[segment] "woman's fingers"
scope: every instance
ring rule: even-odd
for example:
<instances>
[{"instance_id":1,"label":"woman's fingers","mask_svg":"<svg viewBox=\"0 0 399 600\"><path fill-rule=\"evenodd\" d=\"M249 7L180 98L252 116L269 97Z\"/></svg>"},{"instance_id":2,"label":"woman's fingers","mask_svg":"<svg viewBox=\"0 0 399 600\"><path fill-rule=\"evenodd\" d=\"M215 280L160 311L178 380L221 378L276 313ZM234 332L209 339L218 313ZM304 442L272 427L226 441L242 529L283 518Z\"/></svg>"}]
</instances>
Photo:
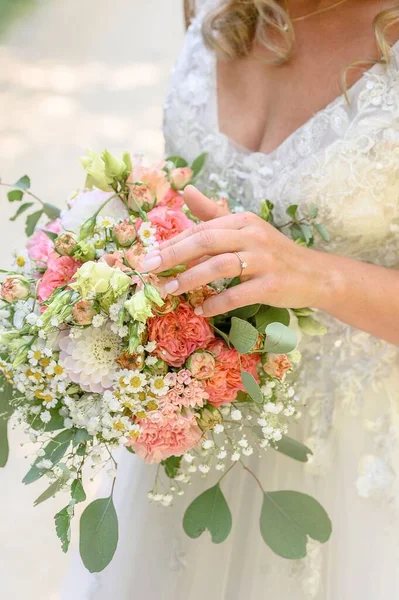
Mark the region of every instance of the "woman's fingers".
<instances>
[{"instance_id":1,"label":"woman's fingers","mask_svg":"<svg viewBox=\"0 0 399 600\"><path fill-rule=\"evenodd\" d=\"M166 284L164 288L165 293L177 295L186 293L221 278L233 278L240 275L241 271L241 262L235 253L227 253L225 254L219 254L191 268ZM247 257L246 253L239 253L245 261ZM251 273L246 273L246 275L251 275Z\"/></svg>"},{"instance_id":2,"label":"woman's fingers","mask_svg":"<svg viewBox=\"0 0 399 600\"><path fill-rule=\"evenodd\" d=\"M247 282L242 283L207 299L202 306L198 306L195 310L196 314L206 317L212 317L220 314L224 314L230 311L255 303L260 296L259 287L259 280L253 279Z\"/></svg>"},{"instance_id":3,"label":"woman's fingers","mask_svg":"<svg viewBox=\"0 0 399 600\"><path fill-rule=\"evenodd\" d=\"M241 250L243 246L242 234L236 231L217 230L210 229L202 231L184 239L177 243L166 248L156 249L146 256L143 266L144 271L150 271L161 272L172 268L180 264L189 264L206 256L213 256ZM217 279L221 275L216 275L210 281Z\"/></svg>"},{"instance_id":4,"label":"woman's fingers","mask_svg":"<svg viewBox=\"0 0 399 600\"><path fill-rule=\"evenodd\" d=\"M226 210L217 205L215 201L208 198L192 185L188 185L184 191L184 200L192 213L202 221L208 221L217 218L226 214Z\"/></svg>"}]
</instances>

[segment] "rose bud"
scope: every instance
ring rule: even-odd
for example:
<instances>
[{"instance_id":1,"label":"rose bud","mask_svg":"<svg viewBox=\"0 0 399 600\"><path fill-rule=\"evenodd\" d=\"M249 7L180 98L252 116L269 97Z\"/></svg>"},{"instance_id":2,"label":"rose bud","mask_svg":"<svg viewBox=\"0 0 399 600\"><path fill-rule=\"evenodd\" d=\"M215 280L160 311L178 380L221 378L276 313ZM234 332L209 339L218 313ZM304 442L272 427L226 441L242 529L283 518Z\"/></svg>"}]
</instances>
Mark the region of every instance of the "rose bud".
<instances>
[{"instance_id":1,"label":"rose bud","mask_svg":"<svg viewBox=\"0 0 399 600\"><path fill-rule=\"evenodd\" d=\"M124 247L128 247L132 245L136 238L137 234L136 230L133 224L129 220L125 220L113 227L113 237L116 243L120 246Z\"/></svg>"},{"instance_id":2,"label":"rose bud","mask_svg":"<svg viewBox=\"0 0 399 600\"><path fill-rule=\"evenodd\" d=\"M148 365L147 363L146 367L146 371L147 369L151 374L156 375L166 375L169 369L169 367L167 363L161 359L158 358L154 364Z\"/></svg>"},{"instance_id":3,"label":"rose bud","mask_svg":"<svg viewBox=\"0 0 399 600\"><path fill-rule=\"evenodd\" d=\"M77 246L77 241L75 236L71 233L65 232L67 233L61 233L56 239L54 243L55 250L62 256L72 256Z\"/></svg>"},{"instance_id":4,"label":"rose bud","mask_svg":"<svg viewBox=\"0 0 399 600\"><path fill-rule=\"evenodd\" d=\"M285 354L273 354L271 353L267 355L267 361L263 365L263 369L265 373L282 381L286 373L292 369L292 365L287 355Z\"/></svg>"},{"instance_id":5,"label":"rose bud","mask_svg":"<svg viewBox=\"0 0 399 600\"><path fill-rule=\"evenodd\" d=\"M215 366L216 362L213 354L204 350L200 350L193 353L188 359L186 363L187 368L191 373L194 378L201 380L208 379L212 377L215 371Z\"/></svg>"},{"instance_id":6,"label":"rose bud","mask_svg":"<svg viewBox=\"0 0 399 600\"><path fill-rule=\"evenodd\" d=\"M179 298L175 296L169 295L164 298L164 302L162 306L160 307L154 306L153 309L154 313L161 316L169 313L174 311L178 305L179 303Z\"/></svg>"},{"instance_id":7,"label":"rose bud","mask_svg":"<svg viewBox=\"0 0 399 600\"><path fill-rule=\"evenodd\" d=\"M8 277L4 282L1 287L1 298L7 302L12 303L17 301L26 299L29 295L30 291L30 283L21 277Z\"/></svg>"},{"instance_id":8,"label":"rose bud","mask_svg":"<svg viewBox=\"0 0 399 600\"><path fill-rule=\"evenodd\" d=\"M215 289L207 285L197 288L193 290L188 294L189 301L192 307L195 308L203 304L206 299L217 294Z\"/></svg>"},{"instance_id":9,"label":"rose bud","mask_svg":"<svg viewBox=\"0 0 399 600\"><path fill-rule=\"evenodd\" d=\"M176 168L171 171L169 175L171 185L177 190L184 189L190 182L192 178L193 172L191 168L187 167L181 168Z\"/></svg>"},{"instance_id":10,"label":"rose bud","mask_svg":"<svg viewBox=\"0 0 399 600\"><path fill-rule=\"evenodd\" d=\"M139 212L139 208L143 208L144 210L148 210L152 208L156 203L156 199L153 194L149 186L143 183L136 182L130 185L129 186L128 207L131 211L135 212Z\"/></svg>"},{"instance_id":11,"label":"rose bud","mask_svg":"<svg viewBox=\"0 0 399 600\"><path fill-rule=\"evenodd\" d=\"M88 243L81 240L76 247L74 254L74 258L79 261L84 263L95 260L96 255L96 250L93 244Z\"/></svg>"},{"instance_id":12,"label":"rose bud","mask_svg":"<svg viewBox=\"0 0 399 600\"><path fill-rule=\"evenodd\" d=\"M142 370L144 366L144 354L140 353L132 354L128 352L123 352L116 360L116 361L122 369L136 370L137 369Z\"/></svg>"},{"instance_id":13,"label":"rose bud","mask_svg":"<svg viewBox=\"0 0 399 600\"><path fill-rule=\"evenodd\" d=\"M92 323L93 317L97 314L93 306L93 302L88 300L79 300L74 306L72 311L72 315L75 322L79 325L89 325Z\"/></svg>"},{"instance_id":14,"label":"rose bud","mask_svg":"<svg viewBox=\"0 0 399 600\"><path fill-rule=\"evenodd\" d=\"M217 424L221 424L223 422L223 418L219 410L211 405L208 405L200 411L200 416L198 420L198 424L200 428L204 431L208 430L212 428Z\"/></svg>"}]
</instances>

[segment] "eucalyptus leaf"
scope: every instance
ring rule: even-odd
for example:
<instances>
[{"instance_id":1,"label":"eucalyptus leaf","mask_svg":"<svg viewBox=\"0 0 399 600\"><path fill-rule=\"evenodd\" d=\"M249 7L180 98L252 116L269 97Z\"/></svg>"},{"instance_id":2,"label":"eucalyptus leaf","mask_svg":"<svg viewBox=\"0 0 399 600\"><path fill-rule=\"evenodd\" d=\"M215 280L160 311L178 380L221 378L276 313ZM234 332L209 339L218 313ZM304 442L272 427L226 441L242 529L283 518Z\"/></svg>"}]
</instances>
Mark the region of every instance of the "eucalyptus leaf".
<instances>
[{"instance_id":1,"label":"eucalyptus leaf","mask_svg":"<svg viewBox=\"0 0 399 600\"><path fill-rule=\"evenodd\" d=\"M327 334L327 328L323 324L319 322L315 319L309 316L298 316L298 324L300 328L306 335L313 336L321 336Z\"/></svg>"},{"instance_id":2,"label":"eucalyptus leaf","mask_svg":"<svg viewBox=\"0 0 399 600\"><path fill-rule=\"evenodd\" d=\"M37 431L43 431L50 432L65 428L64 427L64 418L59 414L58 410L50 410L51 418L49 422L45 424L43 423L38 415L33 415L28 418L28 422L31 428L35 429Z\"/></svg>"},{"instance_id":3,"label":"eucalyptus leaf","mask_svg":"<svg viewBox=\"0 0 399 600\"><path fill-rule=\"evenodd\" d=\"M58 479L49 486L34 502L34 506L37 506L48 499L54 496L61 490L65 483L65 479L61 478L62 479Z\"/></svg>"},{"instance_id":4,"label":"eucalyptus leaf","mask_svg":"<svg viewBox=\"0 0 399 600\"><path fill-rule=\"evenodd\" d=\"M232 518L230 510L219 484L217 484L204 492L192 502L185 512L183 520L183 527L186 534L192 538L198 538L205 530L209 531L213 543L221 543L227 538L231 530L232 524Z\"/></svg>"},{"instance_id":5,"label":"eucalyptus leaf","mask_svg":"<svg viewBox=\"0 0 399 600\"><path fill-rule=\"evenodd\" d=\"M277 451L295 460L302 462L308 462L308 456L313 454L311 450L306 446L300 442L286 435L283 435L282 439L277 442L270 447L274 448Z\"/></svg>"},{"instance_id":6,"label":"eucalyptus leaf","mask_svg":"<svg viewBox=\"0 0 399 600\"><path fill-rule=\"evenodd\" d=\"M300 226L299 226L303 236L303 238L307 245L311 243L313 238L313 234L312 227L306 224L300 224Z\"/></svg>"},{"instance_id":7,"label":"eucalyptus leaf","mask_svg":"<svg viewBox=\"0 0 399 600\"><path fill-rule=\"evenodd\" d=\"M57 535L61 542L63 552L66 553L69 548L71 536L71 521L73 514L73 509L68 505L56 514L54 518L55 522L56 530Z\"/></svg>"},{"instance_id":8,"label":"eucalyptus leaf","mask_svg":"<svg viewBox=\"0 0 399 600\"><path fill-rule=\"evenodd\" d=\"M306 307L298 309L292 309L295 315L298 316L311 316L313 313L314 315L314 310L310 308Z\"/></svg>"},{"instance_id":9,"label":"eucalyptus leaf","mask_svg":"<svg viewBox=\"0 0 399 600\"><path fill-rule=\"evenodd\" d=\"M246 371L241 371L241 377L243 385L245 389L254 402L261 404L264 399L263 394L260 387L256 381L252 374Z\"/></svg>"},{"instance_id":10,"label":"eucalyptus leaf","mask_svg":"<svg viewBox=\"0 0 399 600\"><path fill-rule=\"evenodd\" d=\"M19 206L18 210L16 212L13 217L10 218L11 221L15 221L18 217L35 204L32 202L26 202Z\"/></svg>"},{"instance_id":11,"label":"eucalyptus leaf","mask_svg":"<svg viewBox=\"0 0 399 600\"><path fill-rule=\"evenodd\" d=\"M296 348L297 342L296 332L281 323L276 322L268 325L265 330L266 337L263 351L278 354L282 354L290 352Z\"/></svg>"},{"instance_id":12,"label":"eucalyptus leaf","mask_svg":"<svg viewBox=\"0 0 399 600\"><path fill-rule=\"evenodd\" d=\"M33 213L27 217L26 223L25 232L27 236L28 237L32 236L35 230L37 224L41 217L44 211L40 210L34 213Z\"/></svg>"},{"instance_id":13,"label":"eucalyptus leaf","mask_svg":"<svg viewBox=\"0 0 399 600\"><path fill-rule=\"evenodd\" d=\"M182 457L180 456L172 456L161 462L161 464L164 466L166 475L170 478L175 478L179 471L182 459Z\"/></svg>"},{"instance_id":14,"label":"eucalyptus leaf","mask_svg":"<svg viewBox=\"0 0 399 600\"><path fill-rule=\"evenodd\" d=\"M166 162L170 162L173 163L176 168L183 168L188 166L188 164L186 160L179 156L170 156L166 158Z\"/></svg>"},{"instance_id":15,"label":"eucalyptus leaf","mask_svg":"<svg viewBox=\"0 0 399 600\"><path fill-rule=\"evenodd\" d=\"M44 459L51 460L54 465L59 462L65 454L73 438L74 434L73 430L63 430L47 444L44 449L45 454L41 457L38 457L33 465L24 478L23 483L27 485L41 478L47 471L47 469L36 466Z\"/></svg>"},{"instance_id":16,"label":"eucalyptus leaf","mask_svg":"<svg viewBox=\"0 0 399 600\"><path fill-rule=\"evenodd\" d=\"M61 213L60 209L57 207L53 205L46 203L44 203L42 209L45 214L49 217L49 219L53 220L59 217Z\"/></svg>"},{"instance_id":17,"label":"eucalyptus leaf","mask_svg":"<svg viewBox=\"0 0 399 600\"><path fill-rule=\"evenodd\" d=\"M118 538L118 520L112 497L97 499L86 507L80 519L80 554L85 567L92 573L96 573L102 571L111 561L117 548Z\"/></svg>"},{"instance_id":18,"label":"eucalyptus leaf","mask_svg":"<svg viewBox=\"0 0 399 600\"><path fill-rule=\"evenodd\" d=\"M319 234L322 238L323 240L327 242L330 241L330 235L323 225L321 224L315 224L314 227Z\"/></svg>"},{"instance_id":19,"label":"eucalyptus leaf","mask_svg":"<svg viewBox=\"0 0 399 600\"><path fill-rule=\"evenodd\" d=\"M86 496L81 479L75 479L72 484L71 487L71 496L75 503L80 503L85 501L87 496Z\"/></svg>"},{"instance_id":20,"label":"eucalyptus leaf","mask_svg":"<svg viewBox=\"0 0 399 600\"><path fill-rule=\"evenodd\" d=\"M260 519L260 526L261 534L266 544L279 556L290 559L299 559L306 556L306 548L308 536L317 541L324 543L328 541L332 532L331 522L325 510L315 499L308 495L294 491L277 491L275 492L265 492Z\"/></svg>"},{"instance_id":21,"label":"eucalyptus leaf","mask_svg":"<svg viewBox=\"0 0 399 600\"><path fill-rule=\"evenodd\" d=\"M5 467L8 461L9 453L8 430L8 422L14 410L11 404L13 389L10 383L5 380L4 376L0 376L0 389L2 390L0 393L0 468Z\"/></svg>"},{"instance_id":22,"label":"eucalyptus leaf","mask_svg":"<svg viewBox=\"0 0 399 600\"><path fill-rule=\"evenodd\" d=\"M203 168L207 155L206 153L203 153L197 157L193 162L191 166L191 168L193 172L193 178L197 176Z\"/></svg>"},{"instance_id":23,"label":"eucalyptus leaf","mask_svg":"<svg viewBox=\"0 0 399 600\"><path fill-rule=\"evenodd\" d=\"M219 329L213 324L211 324L212 327L217 334L230 346L230 341L229 337L226 333Z\"/></svg>"},{"instance_id":24,"label":"eucalyptus leaf","mask_svg":"<svg viewBox=\"0 0 399 600\"><path fill-rule=\"evenodd\" d=\"M313 203L310 208L309 213L308 215L309 219L313 219L317 217L318 213L318 209L317 205Z\"/></svg>"},{"instance_id":25,"label":"eucalyptus leaf","mask_svg":"<svg viewBox=\"0 0 399 600\"><path fill-rule=\"evenodd\" d=\"M231 327L229 337L230 342L240 354L244 354L248 353L252 350L258 339L258 330L246 321L233 316L231 320Z\"/></svg>"},{"instance_id":26,"label":"eucalyptus leaf","mask_svg":"<svg viewBox=\"0 0 399 600\"><path fill-rule=\"evenodd\" d=\"M293 204L295 205L291 205L287 208L286 213L290 218L295 219L298 207L298 205Z\"/></svg>"},{"instance_id":27,"label":"eucalyptus leaf","mask_svg":"<svg viewBox=\"0 0 399 600\"><path fill-rule=\"evenodd\" d=\"M255 316L259 310L261 306L260 304L255 304L243 307L234 310L226 314L229 318L234 316L238 318L246 320L251 318Z\"/></svg>"},{"instance_id":28,"label":"eucalyptus leaf","mask_svg":"<svg viewBox=\"0 0 399 600\"><path fill-rule=\"evenodd\" d=\"M290 322L290 315L288 310L283 308L278 308L262 305L255 317L256 326L259 332L264 333L267 326L271 323L279 322L286 326L288 326Z\"/></svg>"},{"instance_id":29,"label":"eucalyptus leaf","mask_svg":"<svg viewBox=\"0 0 399 600\"><path fill-rule=\"evenodd\" d=\"M43 232L50 240L54 242L58 237L58 234L50 231L46 230L43 229Z\"/></svg>"},{"instance_id":30,"label":"eucalyptus leaf","mask_svg":"<svg viewBox=\"0 0 399 600\"><path fill-rule=\"evenodd\" d=\"M7 193L8 200L11 202L17 201L17 202L21 201L24 195L24 192L20 190L12 190Z\"/></svg>"},{"instance_id":31,"label":"eucalyptus leaf","mask_svg":"<svg viewBox=\"0 0 399 600\"><path fill-rule=\"evenodd\" d=\"M31 185L31 183L30 179L27 175L23 175L14 185L14 186L16 189L25 190L29 189Z\"/></svg>"}]
</instances>

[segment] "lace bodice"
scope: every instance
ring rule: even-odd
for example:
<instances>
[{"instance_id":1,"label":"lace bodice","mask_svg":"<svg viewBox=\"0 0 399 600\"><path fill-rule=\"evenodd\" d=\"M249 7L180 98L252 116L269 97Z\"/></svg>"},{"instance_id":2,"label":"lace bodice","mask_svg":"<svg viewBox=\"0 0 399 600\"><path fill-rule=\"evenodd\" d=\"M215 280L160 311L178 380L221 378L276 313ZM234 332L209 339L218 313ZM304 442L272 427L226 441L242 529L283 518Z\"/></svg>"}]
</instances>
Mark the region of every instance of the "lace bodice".
<instances>
[{"instance_id":1,"label":"lace bodice","mask_svg":"<svg viewBox=\"0 0 399 600\"><path fill-rule=\"evenodd\" d=\"M343 94L318 112L292 134L275 150L268 154L247 151L230 140L219 130L217 112L216 62L215 53L205 47L201 33L201 22L204 14L217 0L201 1L198 14L188 31L183 51L174 70L165 108L165 135L168 154L181 154L191 160L204 151L209 154L201 179L202 187L206 187L212 179L221 189L225 188L234 202L248 210L257 211L261 200L268 199L275 203L277 220L286 221L285 210L292 203L305 210L314 202L319 208L320 219L327 228L332 239L325 250L392 267L399 263L399 42L394 47L390 66L374 65L348 91L349 103Z\"/></svg>"}]
</instances>

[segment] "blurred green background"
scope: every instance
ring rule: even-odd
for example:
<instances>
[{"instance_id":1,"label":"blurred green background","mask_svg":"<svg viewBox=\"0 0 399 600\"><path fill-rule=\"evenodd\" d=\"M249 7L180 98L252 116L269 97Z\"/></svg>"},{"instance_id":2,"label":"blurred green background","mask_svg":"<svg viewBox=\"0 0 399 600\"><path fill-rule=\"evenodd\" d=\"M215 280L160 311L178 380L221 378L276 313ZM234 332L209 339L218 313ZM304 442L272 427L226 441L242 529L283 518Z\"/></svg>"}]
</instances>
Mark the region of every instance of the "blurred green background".
<instances>
[{"instance_id":1,"label":"blurred green background","mask_svg":"<svg viewBox=\"0 0 399 600\"><path fill-rule=\"evenodd\" d=\"M10 24L17 19L25 16L43 0L0 0L0 37L4 34Z\"/></svg>"}]
</instances>

